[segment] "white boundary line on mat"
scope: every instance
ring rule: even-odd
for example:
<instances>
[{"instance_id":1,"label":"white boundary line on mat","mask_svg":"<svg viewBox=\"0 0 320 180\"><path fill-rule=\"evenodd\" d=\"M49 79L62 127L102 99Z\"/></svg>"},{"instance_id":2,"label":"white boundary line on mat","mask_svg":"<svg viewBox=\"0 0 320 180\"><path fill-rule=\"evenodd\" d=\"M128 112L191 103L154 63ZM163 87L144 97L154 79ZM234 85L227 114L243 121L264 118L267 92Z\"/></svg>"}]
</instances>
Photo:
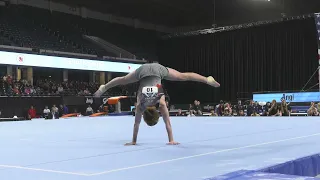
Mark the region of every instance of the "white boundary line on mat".
<instances>
[{"instance_id":1,"label":"white boundary line on mat","mask_svg":"<svg viewBox=\"0 0 320 180\"><path fill-rule=\"evenodd\" d=\"M71 175L86 176L90 176L91 174L80 173L72 172L63 171L51 170L45 169L33 168L20 166L6 165L0 165L0 167L6 168L19 169L28 170L35 171L48 172L52 173L65 174Z\"/></svg>"},{"instance_id":2,"label":"white boundary line on mat","mask_svg":"<svg viewBox=\"0 0 320 180\"><path fill-rule=\"evenodd\" d=\"M93 176L107 174L115 172L123 171L133 169L161 164L177 161L182 160L194 158L203 156L215 154L232 151L243 149L245 149L255 147L272 144L294 140L308 138L308 137L319 136L320 134L320 133L315 133L317 134L305 135L307 136L302 136L291 138L281 140L273 141L262 143L250 145L234 148L220 150L206 153L195 155L182 157L168 160L161 161L134 166L127 167L123 168L115 169L97 173L90 174L90 176Z\"/></svg>"}]
</instances>

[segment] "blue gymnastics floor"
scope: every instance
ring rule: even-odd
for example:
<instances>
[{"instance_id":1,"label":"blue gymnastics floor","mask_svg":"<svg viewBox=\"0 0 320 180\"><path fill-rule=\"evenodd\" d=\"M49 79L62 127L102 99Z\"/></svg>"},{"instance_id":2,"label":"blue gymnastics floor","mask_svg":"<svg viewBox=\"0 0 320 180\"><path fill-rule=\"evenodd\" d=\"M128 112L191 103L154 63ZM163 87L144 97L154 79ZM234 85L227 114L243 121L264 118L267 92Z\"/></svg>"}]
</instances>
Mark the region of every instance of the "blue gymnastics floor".
<instances>
[{"instance_id":1,"label":"blue gymnastics floor","mask_svg":"<svg viewBox=\"0 0 320 180\"><path fill-rule=\"evenodd\" d=\"M127 147L123 145L132 139L133 117L119 117L80 118L53 120L40 120L0 123L0 178L6 180L98 180L189 180L203 179L217 176L242 169L253 170L288 161L320 152L320 119L311 117L272 118L268 117L249 118L221 117L172 117L172 123L175 140L182 144L177 146L167 146L167 136L163 121L154 127L148 127L142 122L139 134L137 146Z\"/></svg>"}]
</instances>

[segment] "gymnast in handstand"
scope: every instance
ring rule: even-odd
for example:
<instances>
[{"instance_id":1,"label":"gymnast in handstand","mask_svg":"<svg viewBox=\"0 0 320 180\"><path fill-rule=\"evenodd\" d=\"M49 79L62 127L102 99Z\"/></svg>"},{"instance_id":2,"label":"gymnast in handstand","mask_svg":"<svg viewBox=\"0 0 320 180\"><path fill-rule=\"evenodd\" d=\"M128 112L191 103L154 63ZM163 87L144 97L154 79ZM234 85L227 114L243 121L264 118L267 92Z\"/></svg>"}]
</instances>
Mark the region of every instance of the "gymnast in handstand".
<instances>
[{"instance_id":1,"label":"gymnast in handstand","mask_svg":"<svg viewBox=\"0 0 320 180\"><path fill-rule=\"evenodd\" d=\"M212 76L206 77L200 75L195 73L190 72L182 73L170 68L165 67L157 63L151 63L149 64L144 64L134 71L122 77L117 77L113 79L105 85L101 85L99 89L95 92L94 96L99 97L103 94L109 89L119 85L124 85L132 83L139 82L140 84L137 94L137 105L135 115L135 120L133 132L133 137L132 142L125 144L128 145L136 145L139 128L142 117L147 125L152 126L156 125L159 120L159 114L156 106L159 106L159 110L163 118L166 128L169 140L168 145L176 145L180 143L174 141L170 119L168 109L166 106L165 97L161 83L163 79L171 81L191 81L204 83L214 87L220 87L220 85Z\"/></svg>"}]
</instances>

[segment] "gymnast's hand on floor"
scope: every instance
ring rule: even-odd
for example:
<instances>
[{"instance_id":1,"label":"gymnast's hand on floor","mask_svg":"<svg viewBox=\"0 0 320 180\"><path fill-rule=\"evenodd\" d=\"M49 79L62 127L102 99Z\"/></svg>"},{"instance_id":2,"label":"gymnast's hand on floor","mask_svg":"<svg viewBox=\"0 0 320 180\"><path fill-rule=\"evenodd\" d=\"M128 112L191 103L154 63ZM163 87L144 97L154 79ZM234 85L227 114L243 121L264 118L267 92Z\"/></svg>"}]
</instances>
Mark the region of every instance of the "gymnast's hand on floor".
<instances>
[{"instance_id":1,"label":"gymnast's hand on floor","mask_svg":"<svg viewBox=\"0 0 320 180\"><path fill-rule=\"evenodd\" d=\"M126 143L125 146L129 146L136 145L136 142L129 142L131 143Z\"/></svg>"},{"instance_id":2,"label":"gymnast's hand on floor","mask_svg":"<svg viewBox=\"0 0 320 180\"><path fill-rule=\"evenodd\" d=\"M168 143L166 144L168 145L179 145L181 143L173 141Z\"/></svg>"}]
</instances>

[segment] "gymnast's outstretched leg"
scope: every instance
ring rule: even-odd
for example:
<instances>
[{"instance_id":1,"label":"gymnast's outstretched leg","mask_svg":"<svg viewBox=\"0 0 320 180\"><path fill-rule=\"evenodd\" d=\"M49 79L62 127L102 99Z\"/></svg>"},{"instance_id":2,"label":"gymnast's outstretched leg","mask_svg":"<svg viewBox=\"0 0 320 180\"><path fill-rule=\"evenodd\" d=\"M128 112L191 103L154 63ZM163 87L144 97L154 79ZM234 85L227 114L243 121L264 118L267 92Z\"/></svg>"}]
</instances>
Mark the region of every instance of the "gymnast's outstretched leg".
<instances>
[{"instance_id":1,"label":"gymnast's outstretched leg","mask_svg":"<svg viewBox=\"0 0 320 180\"><path fill-rule=\"evenodd\" d=\"M100 96L105 93L105 92L111 88L121 85L124 85L134 83L139 81L139 80L136 76L135 71L134 71L132 72L131 72L125 76L119 77L117 77L113 79L106 84L105 85L101 85L97 91L95 92L94 96Z\"/></svg>"},{"instance_id":2,"label":"gymnast's outstretched leg","mask_svg":"<svg viewBox=\"0 0 320 180\"><path fill-rule=\"evenodd\" d=\"M214 87L220 87L220 85L212 76L206 77L203 76L196 73L190 72L185 72L183 73L171 68L167 68L169 72L167 76L164 79L171 81L192 81L204 83Z\"/></svg>"},{"instance_id":3,"label":"gymnast's outstretched leg","mask_svg":"<svg viewBox=\"0 0 320 180\"><path fill-rule=\"evenodd\" d=\"M94 95L95 96L100 96L104 93L109 89L119 85L124 85L132 83L137 82L139 81L141 77L145 77L152 76L159 77L167 80L174 81L192 81L204 83L214 87L220 87L220 85L212 76L206 77L203 76L196 73L190 72L185 72L183 73L178 71L171 68L166 68L162 65L153 63L154 64L147 64L143 65L139 68L139 72L136 71L136 70L122 77L117 77L113 79L105 85L101 85Z\"/></svg>"}]
</instances>

